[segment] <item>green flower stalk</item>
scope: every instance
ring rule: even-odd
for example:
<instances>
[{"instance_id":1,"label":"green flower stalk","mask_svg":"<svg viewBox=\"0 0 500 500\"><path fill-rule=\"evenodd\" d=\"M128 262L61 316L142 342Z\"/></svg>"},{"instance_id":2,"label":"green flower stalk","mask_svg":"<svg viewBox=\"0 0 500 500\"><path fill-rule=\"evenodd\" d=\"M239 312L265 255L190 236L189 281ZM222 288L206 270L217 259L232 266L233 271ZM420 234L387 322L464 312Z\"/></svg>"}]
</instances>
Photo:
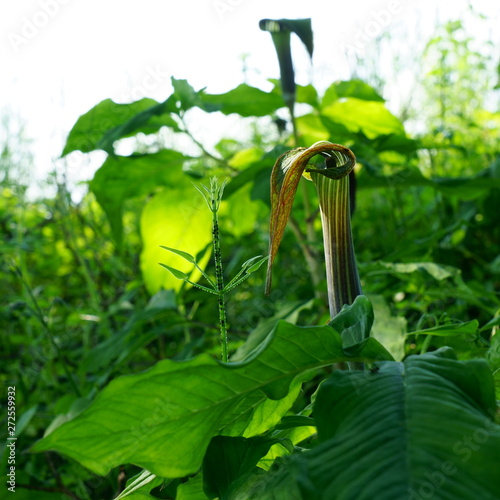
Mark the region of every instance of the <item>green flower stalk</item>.
<instances>
[{"instance_id":1,"label":"green flower stalk","mask_svg":"<svg viewBox=\"0 0 500 500\"><path fill-rule=\"evenodd\" d=\"M308 148L299 148L289 151L278 158L271 174L271 207L270 240L266 294L270 292L272 277L272 266L290 214L295 194L301 177L314 181L318 193L323 233L329 308L332 317L339 313L344 305L353 303L356 297L362 294L355 258L350 218L349 174L354 168L356 162L354 154L346 147L325 141L321 141ZM320 163L312 163L311 160L319 155L325 159Z\"/></svg>"}]
</instances>

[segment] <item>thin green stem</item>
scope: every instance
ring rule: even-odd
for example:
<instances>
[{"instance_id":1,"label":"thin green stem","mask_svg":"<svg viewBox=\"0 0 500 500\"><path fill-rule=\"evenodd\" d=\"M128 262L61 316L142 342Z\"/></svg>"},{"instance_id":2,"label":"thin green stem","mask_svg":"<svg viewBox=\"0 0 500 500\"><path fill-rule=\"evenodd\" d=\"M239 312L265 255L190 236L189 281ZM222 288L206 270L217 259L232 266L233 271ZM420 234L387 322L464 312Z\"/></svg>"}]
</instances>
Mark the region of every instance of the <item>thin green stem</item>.
<instances>
[{"instance_id":1,"label":"thin green stem","mask_svg":"<svg viewBox=\"0 0 500 500\"><path fill-rule=\"evenodd\" d=\"M183 127L181 131L186 134L201 151L204 155L210 158L216 162L229 172L238 173L238 170L233 167L223 158L216 156L208 151L201 142L196 139L189 129L183 116L181 114L180 118Z\"/></svg>"},{"instance_id":2,"label":"thin green stem","mask_svg":"<svg viewBox=\"0 0 500 500\"><path fill-rule=\"evenodd\" d=\"M301 230L299 224L293 216L290 216L289 221L290 226L297 240L309 268L312 281L315 291L315 295L318 296L319 292L317 287L321 281L321 271L318 262L318 256L312 250L307 241L306 237Z\"/></svg>"},{"instance_id":3,"label":"thin green stem","mask_svg":"<svg viewBox=\"0 0 500 500\"><path fill-rule=\"evenodd\" d=\"M186 345L190 343L192 339L190 330L189 325L184 325L183 330L184 336L184 340L186 344ZM179 311L183 317L187 317L186 308L184 302L180 302L178 306Z\"/></svg>"},{"instance_id":4,"label":"thin green stem","mask_svg":"<svg viewBox=\"0 0 500 500\"><path fill-rule=\"evenodd\" d=\"M98 291L91 271L86 260L82 254L77 243L77 239L75 235L74 228L70 221L70 215L66 199L67 193L65 186L59 184L59 207L63 216L62 221L62 228L65 233L68 247L75 257L78 263L89 294L91 307L96 312L100 319L100 323L105 332L109 333L110 329L107 318L101 307L101 299ZM90 340L88 331L84 338L84 344L85 350L90 350Z\"/></svg>"},{"instance_id":5,"label":"thin green stem","mask_svg":"<svg viewBox=\"0 0 500 500\"><path fill-rule=\"evenodd\" d=\"M222 359L223 362L228 362L227 337L226 312L225 307L223 270L222 263L220 241L220 237L217 212L218 208L217 200L214 195L212 198L212 206L211 208L213 216L213 234L214 256L215 262L216 284L218 295L219 320L220 326L220 336Z\"/></svg>"},{"instance_id":6,"label":"thin green stem","mask_svg":"<svg viewBox=\"0 0 500 500\"><path fill-rule=\"evenodd\" d=\"M55 340L51 330L45 318L42 310L35 296L31 287L24 277L20 268L14 264L13 269L21 282L32 304L31 310L33 311L47 337L57 353L62 362L62 366L64 371L73 390L78 397L82 396L74 380L71 372L68 366L68 361Z\"/></svg>"}]
</instances>

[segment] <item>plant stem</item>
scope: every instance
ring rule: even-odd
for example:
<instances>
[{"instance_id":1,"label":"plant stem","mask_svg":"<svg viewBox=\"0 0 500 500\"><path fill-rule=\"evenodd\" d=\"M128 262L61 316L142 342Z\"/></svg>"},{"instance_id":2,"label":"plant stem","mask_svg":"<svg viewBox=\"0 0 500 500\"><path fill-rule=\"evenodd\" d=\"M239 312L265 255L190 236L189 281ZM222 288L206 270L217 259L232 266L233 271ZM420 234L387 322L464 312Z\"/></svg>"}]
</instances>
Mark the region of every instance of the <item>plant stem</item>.
<instances>
[{"instance_id":1,"label":"plant stem","mask_svg":"<svg viewBox=\"0 0 500 500\"><path fill-rule=\"evenodd\" d=\"M61 226L67 240L66 244L76 259L79 264L79 268L86 285L90 300L90 305L99 317L100 322L100 326L106 334L110 334L110 328L107 317L101 306L101 299L93 276L87 261L80 250L77 241L73 225L71 224L70 217L69 204L67 199L68 195L65 184L58 184L59 198L59 207L62 215ZM84 347L86 351L91 350L90 337L87 329L84 339Z\"/></svg>"},{"instance_id":2,"label":"plant stem","mask_svg":"<svg viewBox=\"0 0 500 500\"><path fill-rule=\"evenodd\" d=\"M224 284L222 262L221 254L220 239L217 211L218 211L218 205L216 197L212 196L211 204L212 202L213 226L213 234L214 256L215 263L216 285L218 293L219 322L220 324L220 336L222 359L223 362L228 362L227 339L226 314L224 292L223 294Z\"/></svg>"},{"instance_id":3,"label":"plant stem","mask_svg":"<svg viewBox=\"0 0 500 500\"><path fill-rule=\"evenodd\" d=\"M43 312L35 296L31 287L24 277L20 269L17 265L13 265L13 270L20 280L30 299L33 305L32 309L41 326L50 342L58 354L62 362L61 364L64 371L73 390L78 397L81 397L81 393L74 380L71 372L68 366L68 361L58 345L46 320L45 319Z\"/></svg>"},{"instance_id":4,"label":"plant stem","mask_svg":"<svg viewBox=\"0 0 500 500\"><path fill-rule=\"evenodd\" d=\"M299 224L293 216L290 216L289 220L290 226L296 238L300 248L308 265L316 297L320 292L318 286L322 279L318 261L318 257L308 244L306 237L301 230Z\"/></svg>"},{"instance_id":5,"label":"plant stem","mask_svg":"<svg viewBox=\"0 0 500 500\"><path fill-rule=\"evenodd\" d=\"M186 134L201 151L204 155L213 160L223 167L226 170L233 173L239 173L239 171L230 165L228 163L225 159L220 157L216 156L208 151L202 143L192 134L187 125L183 116L181 114L180 119L183 125L182 132Z\"/></svg>"}]
</instances>

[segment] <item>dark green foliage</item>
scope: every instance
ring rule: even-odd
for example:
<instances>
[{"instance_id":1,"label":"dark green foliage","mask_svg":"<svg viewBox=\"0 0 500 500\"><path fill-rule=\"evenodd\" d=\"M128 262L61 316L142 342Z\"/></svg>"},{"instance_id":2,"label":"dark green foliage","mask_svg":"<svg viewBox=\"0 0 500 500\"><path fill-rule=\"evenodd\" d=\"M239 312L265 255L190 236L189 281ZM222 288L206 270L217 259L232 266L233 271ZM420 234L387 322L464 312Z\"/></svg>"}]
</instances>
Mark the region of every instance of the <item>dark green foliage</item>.
<instances>
[{"instance_id":1,"label":"dark green foliage","mask_svg":"<svg viewBox=\"0 0 500 500\"><path fill-rule=\"evenodd\" d=\"M495 499L499 492L500 440L496 402L500 397L500 224L500 153L497 134L498 113L487 110L486 90L495 84L482 55L468 49L461 24L451 23L428 45L424 61L430 68L424 87L442 89L438 96L428 92L421 107L429 125L421 134L409 133L406 121L389 111L380 92L359 78L331 83L323 93L312 86L289 85L297 110L293 135L277 80L269 92L244 84L219 95L193 88L186 80L172 79L172 91L161 103L147 98L125 105L106 99L78 119L68 136L63 154L101 150L107 154L80 202L74 202L61 181L54 198L27 200L22 183L12 181L10 149L5 147L1 164L4 182L0 199L1 269L0 341L3 385L17 387L17 498L49 500L129 498L263 500L407 498L462 499ZM291 230L286 229L275 265L273 292L264 298L262 263L251 258L268 253L269 177L276 159L286 151L323 140L346 145L356 154L356 207L351 221L363 294L332 319L328 313L316 192L307 181L296 193ZM219 363L217 296L199 291L203 273L214 277L210 216L192 183L205 183L212 176L229 179L218 211L227 306L229 363ZM210 150L188 128L191 113L216 113L241 115L250 136L223 138ZM306 22L278 21L287 42L293 31L312 53L312 34ZM124 139L133 149L129 156L117 154ZM178 137L192 141L189 149L175 146ZM238 275L246 280L233 290L230 279ZM172 139L167 148L162 135L167 129ZM365 370L347 370L356 363L365 363ZM311 259L318 264L320 279L310 267ZM159 263L178 273L179 281ZM7 454L0 461L5 471Z\"/></svg>"}]
</instances>

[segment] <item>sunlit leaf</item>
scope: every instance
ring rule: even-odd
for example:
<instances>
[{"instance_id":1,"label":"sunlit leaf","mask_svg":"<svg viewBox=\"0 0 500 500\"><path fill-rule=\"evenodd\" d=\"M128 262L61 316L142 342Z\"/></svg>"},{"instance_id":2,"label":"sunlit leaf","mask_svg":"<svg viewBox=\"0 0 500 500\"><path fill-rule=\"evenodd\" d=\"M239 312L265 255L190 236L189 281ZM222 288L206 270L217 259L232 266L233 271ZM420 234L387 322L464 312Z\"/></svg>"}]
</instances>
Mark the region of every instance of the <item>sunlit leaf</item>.
<instances>
[{"instance_id":1,"label":"sunlit leaf","mask_svg":"<svg viewBox=\"0 0 500 500\"><path fill-rule=\"evenodd\" d=\"M167 252L159 246L163 245L172 248L182 248L184 252L194 256L205 249L212 240L211 229L211 214L191 184L183 184L174 189L167 189L154 196L144 208L141 217L141 231L143 242L143 249L141 255L141 268L147 289L152 295L162 288L179 290L182 285L181 281L169 273L161 270L158 265L160 262L185 274L190 274L190 279L195 282L200 279L201 274L197 269L191 275L194 265L182 257L171 252ZM204 270L210 257L210 251L197 264Z\"/></svg>"},{"instance_id":2,"label":"sunlit leaf","mask_svg":"<svg viewBox=\"0 0 500 500\"><path fill-rule=\"evenodd\" d=\"M369 101L352 97L350 97L342 101L337 101L326 107L322 111L323 115L343 125L353 132L361 132L370 139L373 139L380 135L395 134L404 136L405 132L402 124L381 102Z\"/></svg>"},{"instance_id":3,"label":"sunlit leaf","mask_svg":"<svg viewBox=\"0 0 500 500\"><path fill-rule=\"evenodd\" d=\"M125 200L147 194L162 186L168 186L173 187L186 180L186 176L182 171L182 165L187 158L181 153L173 150L163 150L154 154L150 154L126 156L110 156L97 171L90 183L90 187L109 219L114 237L120 245L122 239L123 225L122 217L123 213L123 205Z\"/></svg>"},{"instance_id":4,"label":"sunlit leaf","mask_svg":"<svg viewBox=\"0 0 500 500\"><path fill-rule=\"evenodd\" d=\"M72 458L98 474L105 475L111 468L124 463L134 463L162 477L181 477L199 470L206 449L212 437L218 435L251 437L261 434L276 425L290 408L300 389L300 381L311 377L316 368L341 361L363 361L388 358L385 349L373 339L368 339L355 348L351 345L349 357L343 351L341 335L330 326L310 327L298 327L280 321L273 333L243 362L222 364L205 354L185 362L161 361L148 371L115 379L98 396L89 408L71 421L64 424L35 444L32 451L55 450Z\"/></svg>"},{"instance_id":5,"label":"sunlit leaf","mask_svg":"<svg viewBox=\"0 0 500 500\"><path fill-rule=\"evenodd\" d=\"M227 115L232 113L236 113L244 117L253 116L266 116L271 114L283 106L283 102L280 96L274 93L269 93L245 84L242 84L230 91L222 94L203 94L201 98L205 106L210 105L212 110L218 110Z\"/></svg>"},{"instance_id":6,"label":"sunlit leaf","mask_svg":"<svg viewBox=\"0 0 500 500\"><path fill-rule=\"evenodd\" d=\"M428 335L441 336L472 335L477 333L479 324L477 320L473 320L466 322L453 324L453 323L441 325L435 327L422 330L418 330L406 333L408 335Z\"/></svg>"},{"instance_id":7,"label":"sunlit leaf","mask_svg":"<svg viewBox=\"0 0 500 500\"><path fill-rule=\"evenodd\" d=\"M104 136L127 122L140 113L147 112L160 104L156 101L149 98L144 98L129 104L118 104L110 99L106 99L102 101L86 113L80 116L70 132L67 139L62 155L63 156L73 151L78 150L84 152L89 152L99 148L98 143L102 141ZM100 145L103 149L105 145Z\"/></svg>"},{"instance_id":8,"label":"sunlit leaf","mask_svg":"<svg viewBox=\"0 0 500 500\"><path fill-rule=\"evenodd\" d=\"M335 89L338 98L355 98L367 101L383 102L385 101L377 92L373 87L359 79L354 79L350 80L337 82L332 85Z\"/></svg>"},{"instance_id":9,"label":"sunlit leaf","mask_svg":"<svg viewBox=\"0 0 500 500\"><path fill-rule=\"evenodd\" d=\"M389 351L396 361L401 361L404 357L405 353L404 348L406 339L405 335L407 331L407 321L405 317L391 314L391 311L383 296L379 295L370 295L369 297L374 309L374 318L375 318L371 332L371 336L377 340Z\"/></svg>"}]
</instances>

